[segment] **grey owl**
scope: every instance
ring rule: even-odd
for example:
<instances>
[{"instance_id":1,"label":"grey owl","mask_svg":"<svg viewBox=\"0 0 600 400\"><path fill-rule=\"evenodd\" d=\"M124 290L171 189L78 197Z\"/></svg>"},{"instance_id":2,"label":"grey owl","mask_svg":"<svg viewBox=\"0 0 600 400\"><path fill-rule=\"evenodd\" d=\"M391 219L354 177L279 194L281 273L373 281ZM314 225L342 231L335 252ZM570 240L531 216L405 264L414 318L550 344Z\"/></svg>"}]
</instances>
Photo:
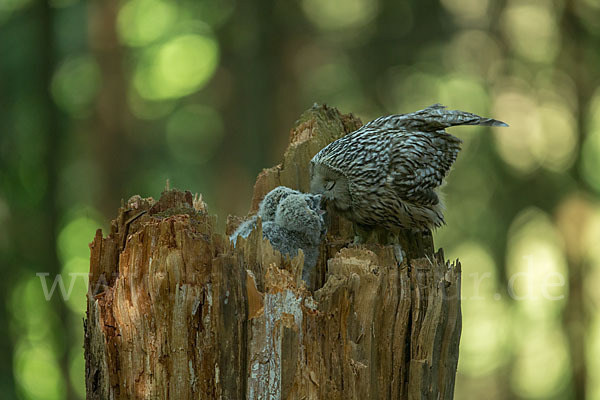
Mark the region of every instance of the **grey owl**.
<instances>
[{"instance_id":1,"label":"grey owl","mask_svg":"<svg viewBox=\"0 0 600 400\"><path fill-rule=\"evenodd\" d=\"M508 126L503 122L478 116L464 111L450 110L440 104L436 104L414 113L380 117L326 146L311 159L311 192L323 195L338 213L355 223L360 230L367 231L380 226L391 232L403 229L423 230L438 227L444 224L443 205L438 189L455 161L462 141L444 130L449 127L459 125Z\"/></svg>"}]
</instances>

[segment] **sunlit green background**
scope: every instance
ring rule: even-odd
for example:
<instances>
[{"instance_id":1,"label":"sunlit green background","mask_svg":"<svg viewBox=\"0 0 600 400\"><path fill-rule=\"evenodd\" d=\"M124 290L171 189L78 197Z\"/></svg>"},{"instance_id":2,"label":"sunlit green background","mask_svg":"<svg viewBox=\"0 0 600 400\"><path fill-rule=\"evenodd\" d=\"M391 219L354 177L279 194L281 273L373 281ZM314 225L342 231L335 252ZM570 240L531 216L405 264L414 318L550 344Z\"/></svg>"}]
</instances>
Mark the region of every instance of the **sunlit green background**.
<instances>
[{"instance_id":1,"label":"sunlit green background","mask_svg":"<svg viewBox=\"0 0 600 400\"><path fill-rule=\"evenodd\" d=\"M600 55L600 0L266 0L258 2L235 0L49 0L0 0L0 258L2 278L0 282L0 398L72 399L85 397L82 335L89 247L97 226L106 229L123 199L135 194L158 197L168 177L172 186L202 193L223 227L227 214L246 214L256 173L279 162L295 119L315 102L326 103L369 120L384 114L412 111L436 102L507 121L511 129L457 128L452 131L466 142L446 187L448 226L435 233L436 244L445 247L447 256L463 260L463 329L456 399L600 399Z\"/></svg>"}]
</instances>

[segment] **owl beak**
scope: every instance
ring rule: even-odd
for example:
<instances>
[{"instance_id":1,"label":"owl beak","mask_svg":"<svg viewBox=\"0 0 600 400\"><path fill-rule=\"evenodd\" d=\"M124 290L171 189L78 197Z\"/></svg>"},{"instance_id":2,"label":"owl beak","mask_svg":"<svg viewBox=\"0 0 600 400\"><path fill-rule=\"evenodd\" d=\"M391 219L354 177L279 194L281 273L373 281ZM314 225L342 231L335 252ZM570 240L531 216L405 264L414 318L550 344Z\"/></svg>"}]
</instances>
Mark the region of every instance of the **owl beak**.
<instances>
[{"instance_id":1,"label":"owl beak","mask_svg":"<svg viewBox=\"0 0 600 400\"><path fill-rule=\"evenodd\" d=\"M322 210L325 208L326 199L324 195L320 194L317 195L316 194L314 198L315 202L315 208Z\"/></svg>"}]
</instances>

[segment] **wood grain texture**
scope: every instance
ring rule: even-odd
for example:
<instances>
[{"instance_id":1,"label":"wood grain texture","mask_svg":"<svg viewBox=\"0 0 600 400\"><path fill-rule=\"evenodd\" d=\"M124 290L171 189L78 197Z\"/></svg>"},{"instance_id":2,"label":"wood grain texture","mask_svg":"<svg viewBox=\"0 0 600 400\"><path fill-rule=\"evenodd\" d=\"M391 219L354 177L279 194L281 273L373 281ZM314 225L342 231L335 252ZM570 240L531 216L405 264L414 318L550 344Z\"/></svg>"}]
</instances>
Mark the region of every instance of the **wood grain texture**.
<instances>
[{"instance_id":1,"label":"wood grain texture","mask_svg":"<svg viewBox=\"0 0 600 400\"><path fill-rule=\"evenodd\" d=\"M461 327L460 300L460 264L446 262L441 251L434 254L431 236L416 237L406 232L401 240L410 258L398 264L392 248L375 242L356 247L349 244L353 237L352 224L331 214L328 235L322 246L318 268L307 286L301 280L303 253L293 259L281 256L262 236L260 223L247 239L239 238L235 248L225 235L215 231L215 218L208 213L205 203L188 192L165 191L158 201L134 196L120 210L106 238L99 230L91 244L90 281L85 336L87 398L92 399L243 399L452 399ZM262 171L257 180L250 212L255 212L262 197L275 186L284 185L307 192L309 163L311 156L328 143L360 126L359 119L320 105L306 111L290 134L290 143L281 165ZM242 219L230 217L227 231L231 232Z\"/></svg>"}]
</instances>

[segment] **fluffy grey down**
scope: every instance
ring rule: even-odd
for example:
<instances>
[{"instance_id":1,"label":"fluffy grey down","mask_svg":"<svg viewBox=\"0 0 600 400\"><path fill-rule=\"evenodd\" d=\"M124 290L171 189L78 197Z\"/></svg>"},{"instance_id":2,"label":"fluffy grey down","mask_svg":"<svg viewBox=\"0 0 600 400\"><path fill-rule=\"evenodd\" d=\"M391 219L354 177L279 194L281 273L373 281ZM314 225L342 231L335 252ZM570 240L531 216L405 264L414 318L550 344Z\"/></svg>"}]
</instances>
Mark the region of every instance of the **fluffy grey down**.
<instances>
[{"instance_id":1,"label":"fluffy grey down","mask_svg":"<svg viewBox=\"0 0 600 400\"><path fill-rule=\"evenodd\" d=\"M303 279L307 280L318 259L320 244L326 232L326 224L324 218L324 212L321 208L321 195L303 193L283 186L279 186L268 193L260 204L257 215L243 222L229 238L236 245L238 236L247 238L256 226L257 216L261 217L262 223L263 237L269 240L272 246L283 254L292 257L298 255L298 249L302 249L304 257Z\"/></svg>"}]
</instances>

